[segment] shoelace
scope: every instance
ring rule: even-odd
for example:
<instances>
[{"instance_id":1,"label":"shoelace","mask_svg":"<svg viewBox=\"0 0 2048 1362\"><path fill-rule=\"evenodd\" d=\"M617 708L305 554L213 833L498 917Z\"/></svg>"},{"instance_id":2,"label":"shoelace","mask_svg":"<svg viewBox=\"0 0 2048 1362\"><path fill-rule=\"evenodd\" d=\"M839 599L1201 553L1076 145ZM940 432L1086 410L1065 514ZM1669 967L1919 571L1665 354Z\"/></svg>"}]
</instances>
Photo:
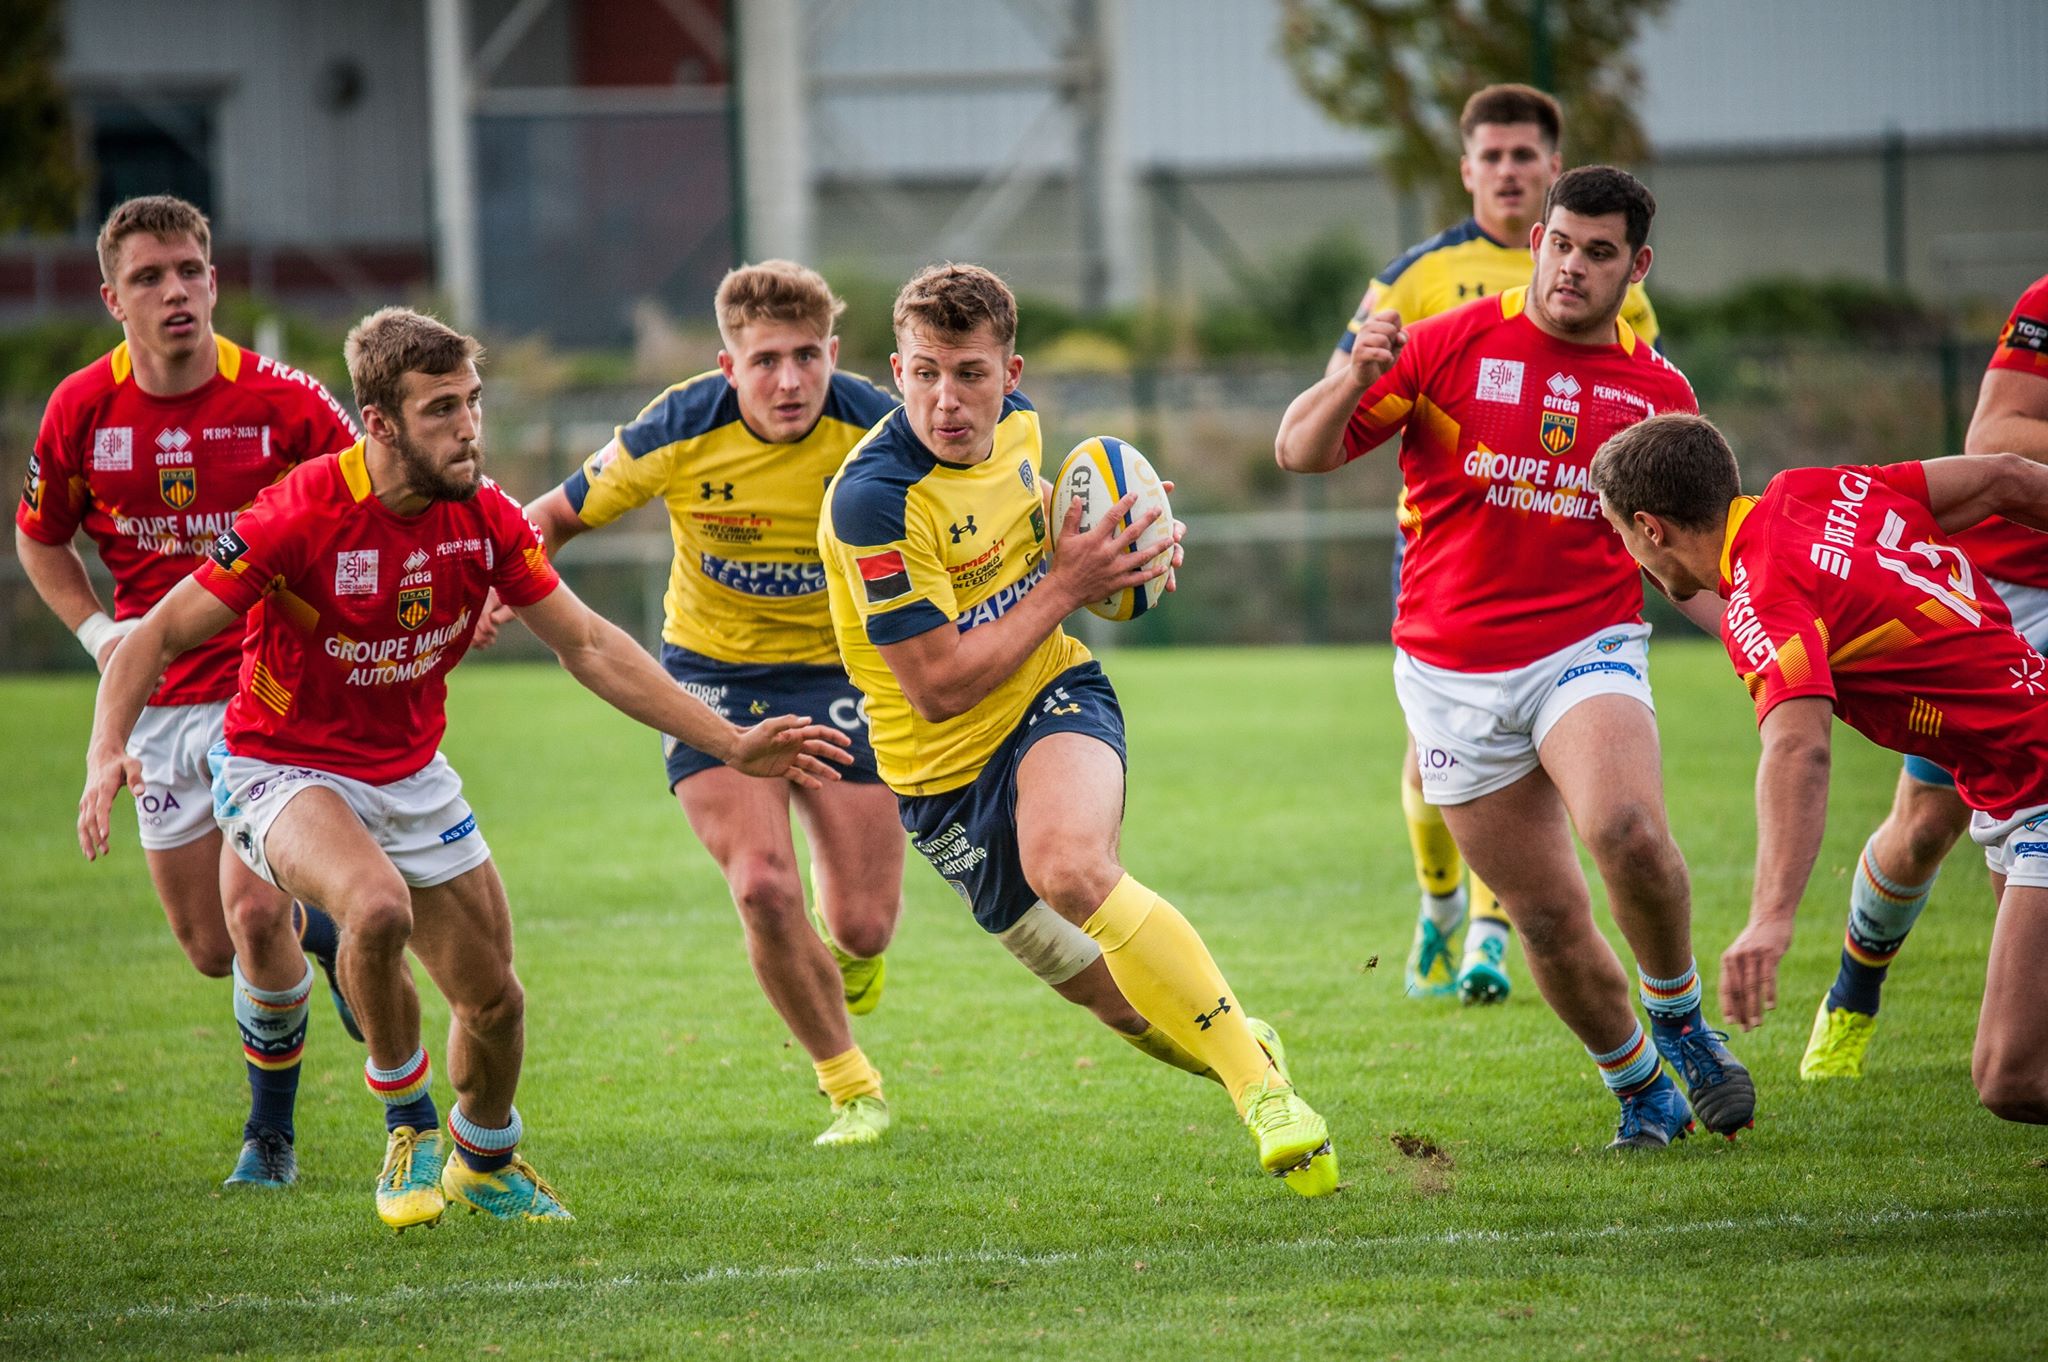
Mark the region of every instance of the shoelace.
<instances>
[{"instance_id":1,"label":"shoelace","mask_svg":"<svg viewBox=\"0 0 2048 1362\"><path fill-rule=\"evenodd\" d=\"M1489 964L1498 967L1503 959L1505 944L1504 940L1497 938L1491 938L1482 942L1480 946L1480 951Z\"/></svg>"},{"instance_id":2,"label":"shoelace","mask_svg":"<svg viewBox=\"0 0 2048 1362\"><path fill-rule=\"evenodd\" d=\"M1681 1052L1689 1066L1698 1067L1703 1083L1711 1084L1720 1080L1724 1072L1715 1050L1715 1043L1724 1043L1728 1038L1727 1033L1709 1029L1691 1033L1680 1038Z\"/></svg>"},{"instance_id":3,"label":"shoelace","mask_svg":"<svg viewBox=\"0 0 2048 1362\"><path fill-rule=\"evenodd\" d=\"M523 1157L515 1156L509 1168L523 1174L536 1188L537 1194L532 1204L538 1205L542 1196L549 1201L560 1207L560 1198L556 1192Z\"/></svg>"},{"instance_id":4,"label":"shoelace","mask_svg":"<svg viewBox=\"0 0 2048 1362\"><path fill-rule=\"evenodd\" d=\"M404 1190L411 1180L413 1157L419 1141L419 1133L413 1132L400 1139L389 1160L390 1175L386 1184L394 1191Z\"/></svg>"},{"instance_id":5,"label":"shoelace","mask_svg":"<svg viewBox=\"0 0 2048 1362\"><path fill-rule=\"evenodd\" d=\"M259 1164L266 1175L278 1180L282 1177L285 1163L291 1152L291 1145L280 1132L264 1127L256 1137Z\"/></svg>"},{"instance_id":6,"label":"shoelace","mask_svg":"<svg viewBox=\"0 0 2048 1362\"><path fill-rule=\"evenodd\" d=\"M1268 1134L1270 1130L1286 1123L1290 1108L1284 1099L1292 1094L1292 1087L1263 1085L1247 1106L1246 1123L1261 1136Z\"/></svg>"}]
</instances>

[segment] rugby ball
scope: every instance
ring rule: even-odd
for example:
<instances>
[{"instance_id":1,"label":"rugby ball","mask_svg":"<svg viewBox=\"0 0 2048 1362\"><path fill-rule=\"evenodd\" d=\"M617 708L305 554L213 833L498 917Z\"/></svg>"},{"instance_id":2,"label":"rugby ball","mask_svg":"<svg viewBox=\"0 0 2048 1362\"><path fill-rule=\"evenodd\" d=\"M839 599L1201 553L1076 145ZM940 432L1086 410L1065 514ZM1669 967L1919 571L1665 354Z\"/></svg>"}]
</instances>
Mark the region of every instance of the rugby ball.
<instances>
[{"instance_id":1,"label":"rugby ball","mask_svg":"<svg viewBox=\"0 0 2048 1362\"><path fill-rule=\"evenodd\" d=\"M1097 435L1081 442L1064 458L1055 483L1051 519L1057 553L1057 536L1064 530L1068 508L1077 499L1083 504L1078 529L1084 533L1099 523L1124 496L1136 493L1136 501L1122 523L1126 527L1155 506L1163 513L1127 551L1153 562L1171 554L1173 520L1165 489L1152 466L1138 450L1118 438ZM1154 578L1137 589L1127 588L1104 600L1087 603L1086 608L1095 615L1117 622L1134 619L1160 604L1172 572Z\"/></svg>"}]
</instances>

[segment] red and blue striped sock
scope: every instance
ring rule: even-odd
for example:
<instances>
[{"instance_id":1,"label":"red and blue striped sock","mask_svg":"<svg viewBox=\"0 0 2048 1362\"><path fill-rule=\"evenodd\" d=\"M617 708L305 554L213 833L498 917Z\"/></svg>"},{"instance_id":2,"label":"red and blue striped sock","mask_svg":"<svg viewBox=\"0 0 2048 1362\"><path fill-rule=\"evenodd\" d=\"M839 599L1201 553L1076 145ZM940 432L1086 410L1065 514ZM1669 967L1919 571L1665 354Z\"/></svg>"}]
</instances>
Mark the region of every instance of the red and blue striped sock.
<instances>
[{"instance_id":1,"label":"red and blue striped sock","mask_svg":"<svg viewBox=\"0 0 2048 1362\"><path fill-rule=\"evenodd\" d=\"M387 1131L407 1126L421 1132L439 1127L438 1115L430 1093L430 1065L427 1053L422 1046L403 1064L391 1070L379 1069L370 1059L365 1061L366 1081L370 1089L386 1106Z\"/></svg>"},{"instance_id":2,"label":"red and blue striped sock","mask_svg":"<svg viewBox=\"0 0 2048 1362\"><path fill-rule=\"evenodd\" d=\"M495 1171L511 1163L523 1133L523 1126L516 1107L511 1110L508 1124L504 1128L494 1129L478 1125L467 1118L459 1101L451 1111L448 1129L465 1164L477 1172Z\"/></svg>"},{"instance_id":3,"label":"red and blue striped sock","mask_svg":"<svg viewBox=\"0 0 2048 1362\"><path fill-rule=\"evenodd\" d=\"M1705 1027L1701 1009L1702 993L1695 961L1689 961L1687 970L1670 980L1656 978L1639 969L1640 995L1656 1026L1684 1031Z\"/></svg>"},{"instance_id":4,"label":"red and blue striped sock","mask_svg":"<svg viewBox=\"0 0 2048 1362\"><path fill-rule=\"evenodd\" d=\"M1641 1091L1655 1081L1660 1070L1658 1053L1650 1044L1640 1025L1636 1023L1631 1037L1621 1046L1605 1054L1587 1050L1599 1069L1604 1083L1618 1097L1624 1099Z\"/></svg>"},{"instance_id":5,"label":"red and blue striped sock","mask_svg":"<svg viewBox=\"0 0 2048 1362\"><path fill-rule=\"evenodd\" d=\"M241 1037L251 1096L250 1113L244 1127L244 1138L252 1138L261 1126L276 1129L289 1141L295 1137L293 1118L309 1010L308 1004L314 976L313 967L307 963L304 979L288 990L265 990L248 983L238 957L232 964L234 1018Z\"/></svg>"},{"instance_id":6,"label":"red and blue striped sock","mask_svg":"<svg viewBox=\"0 0 2048 1362\"><path fill-rule=\"evenodd\" d=\"M1826 998L1829 1011L1845 1008L1868 1016L1879 1011L1881 989L1889 967L1931 896L1934 878L1916 886L1903 885L1884 875L1872 854L1873 837L1862 850L1851 894L1851 908L1837 977Z\"/></svg>"}]
</instances>

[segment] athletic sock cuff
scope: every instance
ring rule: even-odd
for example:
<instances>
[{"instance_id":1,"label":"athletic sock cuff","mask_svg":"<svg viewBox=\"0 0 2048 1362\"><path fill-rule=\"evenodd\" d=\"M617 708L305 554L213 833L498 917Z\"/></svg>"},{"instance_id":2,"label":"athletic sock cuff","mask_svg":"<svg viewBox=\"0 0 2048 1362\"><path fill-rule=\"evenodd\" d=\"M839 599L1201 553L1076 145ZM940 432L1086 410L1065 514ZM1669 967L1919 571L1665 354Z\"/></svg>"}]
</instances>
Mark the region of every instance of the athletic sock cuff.
<instances>
[{"instance_id":1,"label":"athletic sock cuff","mask_svg":"<svg viewBox=\"0 0 2048 1362\"><path fill-rule=\"evenodd\" d=\"M1082 925L1083 932L1098 943L1104 951L1114 951L1125 945L1142 927L1159 900L1158 896L1126 873L1097 909Z\"/></svg>"},{"instance_id":2,"label":"athletic sock cuff","mask_svg":"<svg viewBox=\"0 0 2048 1362\"><path fill-rule=\"evenodd\" d=\"M1874 834L1866 842L1859 859L1859 870L1867 879L1870 887L1885 897L1903 902L1926 898L1938 877L1938 872L1922 884L1915 886L1902 884L1880 871L1872 854L1875 838Z\"/></svg>"},{"instance_id":3,"label":"athletic sock cuff","mask_svg":"<svg viewBox=\"0 0 2048 1362\"><path fill-rule=\"evenodd\" d=\"M238 955L230 964L235 987L248 1001L264 1011L283 1012L305 1006L310 996L314 980L314 968L310 961L305 961L306 973L299 983L286 990L265 990L252 985L243 974Z\"/></svg>"},{"instance_id":4,"label":"athletic sock cuff","mask_svg":"<svg viewBox=\"0 0 2048 1362\"><path fill-rule=\"evenodd\" d=\"M880 1095L882 1088L881 1076L858 1045L841 1054L813 1064L819 1084L833 1104L838 1105L862 1095Z\"/></svg>"},{"instance_id":5,"label":"athletic sock cuff","mask_svg":"<svg viewBox=\"0 0 2048 1362\"><path fill-rule=\"evenodd\" d=\"M422 1046L401 1066L388 1070L379 1069L370 1059L365 1061L366 1082L371 1091L388 1105L401 1105L411 1102L427 1091L430 1083L430 1065L427 1053Z\"/></svg>"},{"instance_id":6,"label":"athletic sock cuff","mask_svg":"<svg viewBox=\"0 0 2048 1362\"><path fill-rule=\"evenodd\" d=\"M515 1106L511 1111L508 1125L495 1129L481 1126L469 1119L459 1103L449 1113L447 1128L455 1143L471 1153L488 1157L508 1154L519 1144L523 1134L523 1124Z\"/></svg>"}]
</instances>

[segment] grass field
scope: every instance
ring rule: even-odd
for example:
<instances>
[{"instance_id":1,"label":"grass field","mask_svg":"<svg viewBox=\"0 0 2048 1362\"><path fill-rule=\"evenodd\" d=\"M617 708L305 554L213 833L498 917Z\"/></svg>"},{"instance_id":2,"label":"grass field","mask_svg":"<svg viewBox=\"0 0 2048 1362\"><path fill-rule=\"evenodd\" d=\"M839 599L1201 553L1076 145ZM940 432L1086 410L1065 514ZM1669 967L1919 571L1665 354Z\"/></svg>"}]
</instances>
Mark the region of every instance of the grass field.
<instances>
[{"instance_id":1,"label":"grass field","mask_svg":"<svg viewBox=\"0 0 2048 1362\"><path fill-rule=\"evenodd\" d=\"M1803 1087L1795 1075L1812 1008L1834 969L1853 854L1888 803L1896 762L1839 729L1832 827L1785 974L1785 1007L1736 1047L1759 1081L1758 1126L1736 1145L1696 1138L1655 1157L1609 1154L1614 1110L1585 1056L1537 998L1515 951L1513 1000L1484 1014L1401 996L1414 893L1394 796L1401 737L1385 651L1122 653L1109 660L1130 717L1133 759L1125 860L1199 925L1242 997L1287 1035L1303 1089L1331 1121L1349 1185L1338 1197L1304 1202L1261 1176L1219 1090L1148 1062L1022 973L923 864L914 864L884 1004L856 1033L887 1076L897 1127L878 1150L814 1151L826 1104L748 974L724 887L661 788L655 741L548 669L473 667L456 678L448 745L511 888L529 1004L525 1148L578 1215L574 1225L517 1231L465 1217L397 1238L374 1221L369 1188L382 1148L380 1112L360 1083L361 1054L317 1001L298 1118L302 1184L283 1195L223 1195L246 1096L225 987L189 971L154 906L124 800L113 862L85 865L71 834L91 693L77 678L0 683L6 857L0 880L0 1353L11 1356L861 1356L1236 1357L2038 1358L2048 1354L2048 1133L2001 1123L1975 1105L1967 1069L1991 915L1980 858L1965 844L1893 975L1870 1077L1858 1085ZM1747 908L1756 742L1742 691L1707 644L1659 645L1657 671L1674 826L1692 869L1706 978ZM446 1015L424 987L435 1054Z\"/></svg>"}]
</instances>

